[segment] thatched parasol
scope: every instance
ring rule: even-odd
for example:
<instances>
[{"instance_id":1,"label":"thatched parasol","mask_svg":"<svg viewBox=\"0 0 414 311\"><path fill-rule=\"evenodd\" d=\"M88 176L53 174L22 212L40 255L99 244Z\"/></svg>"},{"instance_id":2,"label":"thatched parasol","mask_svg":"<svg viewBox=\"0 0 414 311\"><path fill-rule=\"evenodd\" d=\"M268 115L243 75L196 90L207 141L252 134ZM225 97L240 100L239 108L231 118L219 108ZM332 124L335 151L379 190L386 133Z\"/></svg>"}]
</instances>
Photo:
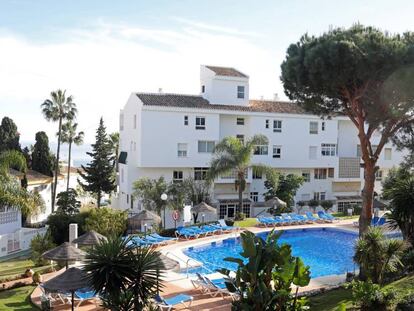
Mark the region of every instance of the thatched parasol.
<instances>
[{"instance_id":1,"label":"thatched parasol","mask_svg":"<svg viewBox=\"0 0 414 311\"><path fill-rule=\"evenodd\" d=\"M64 273L58 275L52 279L42 284L44 288L50 291L67 292L71 292L72 304L72 310L74 310L74 292L80 289L89 287L89 283L87 275L85 271L75 267L67 269Z\"/></svg>"},{"instance_id":2,"label":"thatched parasol","mask_svg":"<svg viewBox=\"0 0 414 311\"><path fill-rule=\"evenodd\" d=\"M66 263L66 268L68 268L68 261L73 261L82 260L86 255L86 253L80 249L77 248L74 244L67 242L65 242L59 246L43 253L42 256L45 259L59 261L65 261Z\"/></svg>"},{"instance_id":3,"label":"thatched parasol","mask_svg":"<svg viewBox=\"0 0 414 311\"><path fill-rule=\"evenodd\" d=\"M130 220L137 221L153 221L159 223L161 222L161 217L156 214L152 212L147 210L144 210L142 211L130 218Z\"/></svg>"},{"instance_id":4,"label":"thatched parasol","mask_svg":"<svg viewBox=\"0 0 414 311\"><path fill-rule=\"evenodd\" d=\"M202 202L192 207L191 210L192 213L199 213L216 212L216 208L213 207L204 202Z\"/></svg>"},{"instance_id":5,"label":"thatched parasol","mask_svg":"<svg viewBox=\"0 0 414 311\"><path fill-rule=\"evenodd\" d=\"M275 197L273 198L268 200L264 202L265 206L272 207L285 207L287 206L286 202L283 201L278 198L279 197Z\"/></svg>"},{"instance_id":6,"label":"thatched parasol","mask_svg":"<svg viewBox=\"0 0 414 311\"><path fill-rule=\"evenodd\" d=\"M87 232L71 242L74 243L81 245L88 246L93 246L98 244L102 241L106 241L107 239L106 237L92 230Z\"/></svg>"}]
</instances>

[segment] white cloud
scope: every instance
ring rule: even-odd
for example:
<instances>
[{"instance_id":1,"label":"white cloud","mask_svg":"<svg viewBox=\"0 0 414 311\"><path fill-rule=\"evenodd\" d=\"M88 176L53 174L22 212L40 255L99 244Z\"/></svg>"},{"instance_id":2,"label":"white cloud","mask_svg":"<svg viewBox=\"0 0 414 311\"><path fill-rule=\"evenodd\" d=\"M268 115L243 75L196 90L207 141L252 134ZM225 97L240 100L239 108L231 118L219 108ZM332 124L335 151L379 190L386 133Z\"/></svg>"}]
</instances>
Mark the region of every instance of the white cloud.
<instances>
[{"instance_id":1,"label":"white cloud","mask_svg":"<svg viewBox=\"0 0 414 311\"><path fill-rule=\"evenodd\" d=\"M118 111L124 104L132 91L156 91L161 87L166 92L198 94L199 88L199 64L207 64L233 66L250 75L251 79L251 94L255 97L271 97L274 92L281 92L278 75L281 58L251 42L250 34L227 28L184 20L179 20L180 29L154 29L117 24L99 23L99 25L88 29L76 29L58 33L62 40L58 42L42 43L30 41L18 36L1 32L0 37L0 99L1 115L7 115L13 118L19 127L23 140L33 140L36 131L45 130L51 138L56 131L55 124L47 123L41 116L39 106L52 90L63 87L70 94L74 95L79 111L79 126L86 131L86 140L92 142L100 115L104 117L110 132L118 129Z\"/></svg>"}]
</instances>

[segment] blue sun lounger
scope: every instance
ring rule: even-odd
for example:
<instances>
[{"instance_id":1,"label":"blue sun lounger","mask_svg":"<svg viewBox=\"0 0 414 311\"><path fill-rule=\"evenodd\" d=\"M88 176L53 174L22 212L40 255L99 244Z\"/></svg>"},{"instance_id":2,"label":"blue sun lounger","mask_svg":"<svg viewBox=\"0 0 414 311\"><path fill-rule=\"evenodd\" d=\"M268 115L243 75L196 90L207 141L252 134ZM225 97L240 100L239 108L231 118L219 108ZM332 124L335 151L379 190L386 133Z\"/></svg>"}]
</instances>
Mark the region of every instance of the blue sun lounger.
<instances>
[{"instance_id":1,"label":"blue sun lounger","mask_svg":"<svg viewBox=\"0 0 414 311\"><path fill-rule=\"evenodd\" d=\"M193 230L189 228L180 227L179 226L175 232L177 238L182 237L183 237L186 239L194 238L198 238L200 235L200 233Z\"/></svg>"},{"instance_id":2,"label":"blue sun lounger","mask_svg":"<svg viewBox=\"0 0 414 311\"><path fill-rule=\"evenodd\" d=\"M161 310L165 310L169 311L173 309L176 305L183 304L186 308L190 307L193 300L193 297L189 295L184 294L180 294L170 298L164 298L157 294L154 298L158 306Z\"/></svg>"},{"instance_id":3,"label":"blue sun lounger","mask_svg":"<svg viewBox=\"0 0 414 311\"><path fill-rule=\"evenodd\" d=\"M153 233L148 236L150 236L160 240L161 241L171 241L176 240L176 238L170 237L166 237L162 236L157 233Z\"/></svg>"},{"instance_id":4,"label":"blue sun lounger","mask_svg":"<svg viewBox=\"0 0 414 311\"><path fill-rule=\"evenodd\" d=\"M321 220L315 217L314 216L311 212L306 212L305 214L308 220L309 219L310 221L317 222Z\"/></svg>"}]
</instances>

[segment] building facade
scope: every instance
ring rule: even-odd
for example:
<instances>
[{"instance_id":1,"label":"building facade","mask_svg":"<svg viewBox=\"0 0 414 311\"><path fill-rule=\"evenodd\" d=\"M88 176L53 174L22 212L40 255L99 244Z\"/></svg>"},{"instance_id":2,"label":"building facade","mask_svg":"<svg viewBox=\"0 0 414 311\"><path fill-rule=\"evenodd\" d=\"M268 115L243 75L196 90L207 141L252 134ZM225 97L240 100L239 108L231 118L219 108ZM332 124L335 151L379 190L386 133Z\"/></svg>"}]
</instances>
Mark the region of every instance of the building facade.
<instances>
[{"instance_id":1,"label":"building facade","mask_svg":"<svg viewBox=\"0 0 414 311\"><path fill-rule=\"evenodd\" d=\"M252 163L269 165L284 173L293 173L303 176L305 181L295 196L295 201L308 201L313 199L334 201L334 209L344 210L352 204L361 202L361 190L363 186L363 171L360 167L360 158L359 143L356 129L349 119L341 116L330 119L322 119L318 116L307 113L295 103L272 100L249 100L249 76L232 68L201 66L199 95L190 95L155 93L132 93L124 107L120 112L120 148L121 152L119 170L119 204L122 209L131 209L136 211L141 208L139 200L134 200L131 195L133 182L142 177L156 178L163 176L168 181L179 181L191 176L197 180L203 179L208 168L215 144L226 136L234 136L242 140L257 134L264 134L268 139L270 144L257 147L252 158ZM212 198L218 209L219 218L230 218L234 216L237 204L237 194L234 189L234 176L221 176L215 181ZM263 195L266 191L263 177L249 169L243 211L249 216L254 216L263 210ZM403 154L390 144L386 144L378 162L380 168L377 174L376 191L381 192L381 181L387 174L388 170L402 161ZM375 133L372 138L373 146L380 138L379 133Z\"/></svg>"}]
</instances>

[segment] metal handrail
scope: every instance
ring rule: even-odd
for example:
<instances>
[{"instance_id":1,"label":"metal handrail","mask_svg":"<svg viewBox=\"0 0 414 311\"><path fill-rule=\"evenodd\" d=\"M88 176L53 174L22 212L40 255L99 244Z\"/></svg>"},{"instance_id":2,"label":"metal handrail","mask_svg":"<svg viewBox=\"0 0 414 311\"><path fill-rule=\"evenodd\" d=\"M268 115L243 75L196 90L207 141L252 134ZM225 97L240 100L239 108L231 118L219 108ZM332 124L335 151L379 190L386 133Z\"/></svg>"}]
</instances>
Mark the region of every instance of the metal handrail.
<instances>
[{"instance_id":1,"label":"metal handrail","mask_svg":"<svg viewBox=\"0 0 414 311\"><path fill-rule=\"evenodd\" d=\"M199 263L195 260L191 258L188 258L187 261L185 261L176 255L170 252L169 252L165 253L165 256L169 255L168 254L172 255L180 261L185 264L186 268L186 276L188 279L189 273L189 269L190 265L189 263L191 260L198 264Z\"/></svg>"}]
</instances>

